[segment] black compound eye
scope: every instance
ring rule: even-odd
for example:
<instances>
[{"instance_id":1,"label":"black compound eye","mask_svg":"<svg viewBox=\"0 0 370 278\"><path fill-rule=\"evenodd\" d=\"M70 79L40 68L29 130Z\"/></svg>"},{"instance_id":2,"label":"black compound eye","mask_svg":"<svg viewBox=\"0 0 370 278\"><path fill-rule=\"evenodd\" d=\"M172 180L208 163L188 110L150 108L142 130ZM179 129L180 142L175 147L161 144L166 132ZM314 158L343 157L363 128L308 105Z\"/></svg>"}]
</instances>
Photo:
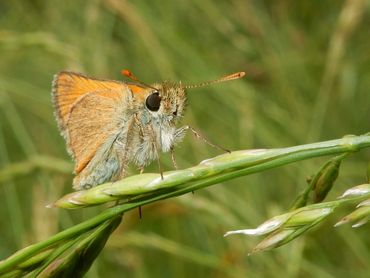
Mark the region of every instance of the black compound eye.
<instances>
[{"instance_id":1,"label":"black compound eye","mask_svg":"<svg viewBox=\"0 0 370 278\"><path fill-rule=\"evenodd\" d=\"M149 110L154 111L158 111L160 106L161 98L158 92L155 92L148 96L146 100L146 106Z\"/></svg>"}]
</instances>

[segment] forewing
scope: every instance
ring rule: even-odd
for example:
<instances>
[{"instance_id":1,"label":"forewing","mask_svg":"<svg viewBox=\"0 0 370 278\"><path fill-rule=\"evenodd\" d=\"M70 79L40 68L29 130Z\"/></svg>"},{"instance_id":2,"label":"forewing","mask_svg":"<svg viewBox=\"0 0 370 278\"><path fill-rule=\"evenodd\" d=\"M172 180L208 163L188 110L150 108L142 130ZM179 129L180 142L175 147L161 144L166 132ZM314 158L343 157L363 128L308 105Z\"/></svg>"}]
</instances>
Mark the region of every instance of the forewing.
<instances>
[{"instance_id":1,"label":"forewing","mask_svg":"<svg viewBox=\"0 0 370 278\"><path fill-rule=\"evenodd\" d=\"M65 136L66 126L71 109L78 99L89 93L106 92L113 92L126 90L127 86L122 82L106 80L101 80L87 77L81 74L65 71L64 71L54 76L52 94L55 113L61 133Z\"/></svg>"},{"instance_id":2,"label":"forewing","mask_svg":"<svg viewBox=\"0 0 370 278\"><path fill-rule=\"evenodd\" d=\"M127 86L122 82L90 78L78 73L64 71L54 76L52 95L55 112L59 128L67 143L67 149L73 157L76 163L75 170L77 174L85 167L94 155L99 147L106 141L109 136L117 132L119 109L124 108L125 95L128 91Z\"/></svg>"},{"instance_id":3,"label":"forewing","mask_svg":"<svg viewBox=\"0 0 370 278\"><path fill-rule=\"evenodd\" d=\"M102 145L108 141L112 141L112 137L117 136L122 129L125 119L124 107L126 102L124 92L116 90L117 91L106 91L94 92L86 94L77 101L73 106L71 110L66 124L67 144L71 153L74 158L76 163L75 168L76 173L81 172L91 160Z\"/></svg>"}]
</instances>

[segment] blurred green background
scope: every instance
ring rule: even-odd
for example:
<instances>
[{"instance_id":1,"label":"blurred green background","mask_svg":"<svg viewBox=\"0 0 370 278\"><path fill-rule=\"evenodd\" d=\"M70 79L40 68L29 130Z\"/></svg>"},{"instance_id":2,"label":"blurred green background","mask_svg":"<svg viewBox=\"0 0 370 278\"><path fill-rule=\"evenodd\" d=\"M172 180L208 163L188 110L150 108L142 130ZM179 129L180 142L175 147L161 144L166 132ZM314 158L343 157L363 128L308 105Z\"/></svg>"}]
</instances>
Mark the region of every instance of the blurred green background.
<instances>
[{"instance_id":1,"label":"blurred green background","mask_svg":"<svg viewBox=\"0 0 370 278\"><path fill-rule=\"evenodd\" d=\"M4 258L21 248L51 235L98 213L103 207L76 210L46 209L46 205L71 190L72 166L54 119L50 97L51 83L54 73L66 69L97 77L123 80L119 70L126 68L148 83L167 79L187 83L196 83L236 71L246 71L247 77L241 80L189 91L189 105L183 123L193 125L214 142L233 150L255 148L275 148L339 138L347 134L362 134L370 130L370 2L357 0L339 1L258 1L234 0L224 1L198 0L129 1L113 0L71 1L14 0L0 2L0 170L0 258ZM177 198L160 202L143 208L143 219L139 219L137 211L128 212L86 277L201 277L351 277L370 277L370 225L354 230L348 226L333 229L332 225L346 212L339 212L325 224L288 245L273 251L247 256L258 240L241 236L222 238L225 231L256 226L268 218L286 211L296 195L305 187L305 177L317 171L326 158L302 162L224 183ZM345 159L335 188L328 197L333 199L346 188L364 182L370 153L364 151ZM181 169L220 153L189 135L176 150L178 163ZM172 169L169 155L164 154L162 158L164 169ZM146 171L158 171L155 163Z\"/></svg>"}]
</instances>

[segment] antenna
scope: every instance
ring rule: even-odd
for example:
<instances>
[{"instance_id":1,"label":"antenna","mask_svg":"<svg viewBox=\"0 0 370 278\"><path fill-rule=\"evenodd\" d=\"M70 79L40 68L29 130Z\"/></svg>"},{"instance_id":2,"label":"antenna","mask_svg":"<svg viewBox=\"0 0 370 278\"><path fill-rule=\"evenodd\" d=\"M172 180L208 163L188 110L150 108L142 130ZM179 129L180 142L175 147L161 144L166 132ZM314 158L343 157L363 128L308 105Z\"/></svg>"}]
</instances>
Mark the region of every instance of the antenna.
<instances>
[{"instance_id":1,"label":"antenna","mask_svg":"<svg viewBox=\"0 0 370 278\"><path fill-rule=\"evenodd\" d=\"M232 74L231 74L221 77L217 79L203 82L199 84L195 84L189 85L184 86L184 88L189 89L201 87L223 82L237 79L241 78L245 76L245 72L237 72Z\"/></svg>"},{"instance_id":2,"label":"antenna","mask_svg":"<svg viewBox=\"0 0 370 278\"><path fill-rule=\"evenodd\" d=\"M124 77L125 76L138 83L146 87L151 88L157 91L158 89L155 88L141 81L133 74L132 73L132 72L126 69L122 70L121 69L121 73Z\"/></svg>"}]
</instances>

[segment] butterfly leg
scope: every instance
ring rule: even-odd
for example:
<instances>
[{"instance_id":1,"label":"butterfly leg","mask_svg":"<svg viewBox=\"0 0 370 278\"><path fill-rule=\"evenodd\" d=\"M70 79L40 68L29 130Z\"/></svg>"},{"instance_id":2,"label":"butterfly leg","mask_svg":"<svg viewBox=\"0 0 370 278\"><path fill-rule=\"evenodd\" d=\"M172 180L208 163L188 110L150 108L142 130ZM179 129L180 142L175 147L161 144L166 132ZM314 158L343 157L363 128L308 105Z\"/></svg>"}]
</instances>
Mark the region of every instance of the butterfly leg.
<instances>
[{"instance_id":1,"label":"butterfly leg","mask_svg":"<svg viewBox=\"0 0 370 278\"><path fill-rule=\"evenodd\" d=\"M154 144L154 147L157 154L157 160L158 166L160 173L162 181L163 179L163 173L160 160L159 153L158 149L156 144Z\"/></svg>"},{"instance_id":2,"label":"butterfly leg","mask_svg":"<svg viewBox=\"0 0 370 278\"><path fill-rule=\"evenodd\" d=\"M172 162L175 169L177 170L178 168L175 157L174 153L174 149L173 145L170 149L171 157Z\"/></svg>"},{"instance_id":3,"label":"butterfly leg","mask_svg":"<svg viewBox=\"0 0 370 278\"><path fill-rule=\"evenodd\" d=\"M222 151L230 153L231 151L221 146L215 144L211 142L202 135L196 130L192 127L188 125L183 127L184 130L189 130L193 133L195 137L201 140L207 144Z\"/></svg>"},{"instance_id":4,"label":"butterfly leg","mask_svg":"<svg viewBox=\"0 0 370 278\"><path fill-rule=\"evenodd\" d=\"M133 116L135 122L139 129L139 133L140 143L142 144L144 141L144 128L139 119L137 114L134 114L134 118ZM140 166L139 169L140 170L140 174L144 173L145 168L144 166ZM152 129L150 130L151 132L149 133L152 133Z\"/></svg>"},{"instance_id":5,"label":"butterfly leg","mask_svg":"<svg viewBox=\"0 0 370 278\"><path fill-rule=\"evenodd\" d=\"M140 205L138 208L139 216L139 218L142 219L142 208Z\"/></svg>"},{"instance_id":6,"label":"butterfly leg","mask_svg":"<svg viewBox=\"0 0 370 278\"><path fill-rule=\"evenodd\" d=\"M152 141L152 145L155 151L158 165L159 170L161 177L162 181L163 179L163 173L160 160L160 155L156 140L155 134L152 126L150 125L149 124L151 137Z\"/></svg>"}]
</instances>

